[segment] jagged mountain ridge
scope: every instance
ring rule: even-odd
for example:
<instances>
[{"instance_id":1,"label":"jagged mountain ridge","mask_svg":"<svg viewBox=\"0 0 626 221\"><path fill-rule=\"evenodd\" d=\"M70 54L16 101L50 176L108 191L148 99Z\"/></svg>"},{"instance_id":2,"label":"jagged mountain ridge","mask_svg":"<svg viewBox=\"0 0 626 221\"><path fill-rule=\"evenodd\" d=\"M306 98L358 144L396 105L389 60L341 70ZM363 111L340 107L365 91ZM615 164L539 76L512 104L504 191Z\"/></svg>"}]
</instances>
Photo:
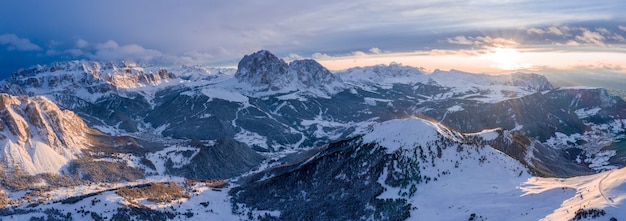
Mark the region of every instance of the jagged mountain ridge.
<instances>
[{"instance_id":1,"label":"jagged mountain ridge","mask_svg":"<svg viewBox=\"0 0 626 221\"><path fill-rule=\"evenodd\" d=\"M13 83L27 85L36 88L47 88L66 87L73 84L79 87L85 87L100 84L108 84L114 87L123 88L139 87L149 85L156 85L178 77L162 68L152 68L148 67L144 68L137 64L130 62L108 63L103 63L91 61L69 61L71 62L55 63L44 66L38 66L28 69L24 69L14 73L10 80L16 81ZM42 75L39 73L52 73L48 75Z\"/></svg>"}]
</instances>

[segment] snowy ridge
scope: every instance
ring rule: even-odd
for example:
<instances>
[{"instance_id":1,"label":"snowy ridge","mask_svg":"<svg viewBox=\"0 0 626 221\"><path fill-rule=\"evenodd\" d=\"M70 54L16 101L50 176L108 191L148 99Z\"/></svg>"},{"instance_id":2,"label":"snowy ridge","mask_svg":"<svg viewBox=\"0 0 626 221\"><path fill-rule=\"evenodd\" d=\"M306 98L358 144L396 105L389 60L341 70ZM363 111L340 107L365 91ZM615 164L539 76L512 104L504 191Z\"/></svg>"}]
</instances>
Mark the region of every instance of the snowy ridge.
<instances>
[{"instance_id":1,"label":"snowy ridge","mask_svg":"<svg viewBox=\"0 0 626 221\"><path fill-rule=\"evenodd\" d=\"M544 76L536 74L515 73L506 75L493 75L469 73L456 70L444 71L436 70L432 73L425 73L420 69L412 67L404 66L400 64L393 63L389 65L379 65L367 67L352 68L335 74L342 78L345 83L361 88L368 91L376 91L378 87L385 89L391 89L394 84L402 84L415 85L420 84L447 88L448 90L430 98L432 100L442 100L450 98L468 99L491 103L495 103L509 99L518 98L538 92L554 89Z\"/></svg>"},{"instance_id":2,"label":"snowy ridge","mask_svg":"<svg viewBox=\"0 0 626 221\"><path fill-rule=\"evenodd\" d=\"M363 137L363 143L371 142L385 148L388 154L400 154L405 158L419 161L421 181L413 187L393 187L388 184L388 176L407 173L401 160L392 162L394 170L385 170L377 180L386 190L376 198L383 199L404 199L413 206L409 219L422 220L464 220L470 218L472 213L477 218L485 220L568 220L574 218L579 209L594 209L604 211L606 219L613 217L624 218L626 214L619 208L623 206L626 193L626 168L593 175L569 178L546 178L532 177L525 166L503 153L481 142L498 136L498 129L463 135L464 140L453 140L453 145L440 145L441 139L454 139L461 134L441 129L441 125L423 119L412 118L400 120L393 120L374 125ZM431 154L421 158L422 152L437 152L437 157Z\"/></svg>"},{"instance_id":3,"label":"snowy ridge","mask_svg":"<svg viewBox=\"0 0 626 221\"><path fill-rule=\"evenodd\" d=\"M375 143L386 148L388 153L391 153L399 149L411 149L420 146L426 146L439 139L439 135L456 142L462 142L464 136L459 133L452 131L440 124L429 121L419 118L411 118L407 119L391 120L373 126L363 137L363 142L368 143Z\"/></svg>"},{"instance_id":4,"label":"snowy ridge","mask_svg":"<svg viewBox=\"0 0 626 221\"><path fill-rule=\"evenodd\" d=\"M370 85L378 85L384 88L390 88L393 84L398 83L406 84L408 83L423 82L428 79L426 74L419 69L413 67L405 66L397 63L393 63L389 65L377 65L369 67L361 67L351 68L337 73L345 82L349 82L358 86L363 87Z\"/></svg>"}]
</instances>

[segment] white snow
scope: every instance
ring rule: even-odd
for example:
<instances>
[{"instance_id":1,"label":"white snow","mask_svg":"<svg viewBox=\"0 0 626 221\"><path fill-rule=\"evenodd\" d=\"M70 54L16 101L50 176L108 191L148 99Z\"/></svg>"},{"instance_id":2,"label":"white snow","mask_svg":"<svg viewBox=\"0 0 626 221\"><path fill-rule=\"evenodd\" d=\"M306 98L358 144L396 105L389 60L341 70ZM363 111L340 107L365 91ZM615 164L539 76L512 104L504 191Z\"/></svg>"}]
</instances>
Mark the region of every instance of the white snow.
<instances>
[{"instance_id":1,"label":"white snow","mask_svg":"<svg viewBox=\"0 0 626 221\"><path fill-rule=\"evenodd\" d=\"M589 167L597 171L603 171L615 168L615 166L610 166L609 163L610 158L616 155L616 152L612 150L603 150L603 148L610 145L619 139L623 139L626 137L623 119L618 119L606 124L594 125L589 125L591 129L582 134L576 133L568 135L557 131L554 136L546 140L545 144L553 148L565 149L568 148L578 148L582 150L585 157L584 162L590 164ZM578 159L579 163L583 162L579 157Z\"/></svg>"},{"instance_id":2,"label":"white snow","mask_svg":"<svg viewBox=\"0 0 626 221\"><path fill-rule=\"evenodd\" d=\"M257 133L256 133L242 129L241 130L241 131L235 135L234 139L240 142L245 143L249 146L256 146L260 147L264 149L269 149L269 147L267 143L267 138L264 137Z\"/></svg>"},{"instance_id":3,"label":"white snow","mask_svg":"<svg viewBox=\"0 0 626 221\"><path fill-rule=\"evenodd\" d=\"M195 155L199 153L200 149L194 147L182 146L174 145L176 146L171 146L159 151L146 154L146 158L151 161L152 161L156 168L156 172L161 175L165 174L166 169L165 164L168 160L172 160L174 168L179 168L190 163L190 161ZM183 153L191 152L191 157L185 157Z\"/></svg>"},{"instance_id":4,"label":"white snow","mask_svg":"<svg viewBox=\"0 0 626 221\"><path fill-rule=\"evenodd\" d=\"M447 111L450 112L456 112L464 110L464 108L458 105L457 105L447 108Z\"/></svg>"},{"instance_id":5,"label":"white snow","mask_svg":"<svg viewBox=\"0 0 626 221\"><path fill-rule=\"evenodd\" d=\"M487 129L477 133L467 133L467 135L471 135L478 136L482 137L484 140L488 141L496 139L500 134L499 131L503 130L499 128L495 128L497 129Z\"/></svg>"},{"instance_id":6,"label":"white snow","mask_svg":"<svg viewBox=\"0 0 626 221\"><path fill-rule=\"evenodd\" d=\"M591 90L598 89L598 87L581 86L573 86L569 87L561 87L557 89L559 90Z\"/></svg>"},{"instance_id":7,"label":"white snow","mask_svg":"<svg viewBox=\"0 0 626 221\"><path fill-rule=\"evenodd\" d=\"M386 190L377 198L382 199L406 199L412 206L410 220L467 220L473 212L479 220L567 220L573 218L575 211L581 208L593 208L606 210L607 215L600 219L605 220L614 217L621 219L626 217L626 211L620 208L626 205L626 168L588 176L569 178L547 178L531 177L526 167L517 161L489 146L481 147L466 145L462 149L452 148L443 149L441 158L428 158L420 160L420 175L433 178L428 182L417 185L417 190L413 196L399 195L402 189L388 186L384 182L388 170L384 170L378 181ZM375 126L364 137L364 142L374 142L393 151L407 149L411 158L415 144L427 144L436 140L433 131L437 131L436 124L418 119L405 119L388 121ZM491 137L496 130L492 130L470 135ZM441 173L447 170L447 174Z\"/></svg>"},{"instance_id":8,"label":"white snow","mask_svg":"<svg viewBox=\"0 0 626 221\"><path fill-rule=\"evenodd\" d=\"M588 118L588 117L596 115L601 109L602 108L596 107L598 108L584 109L579 109L575 111L575 112L579 118L580 119Z\"/></svg>"},{"instance_id":9,"label":"white snow","mask_svg":"<svg viewBox=\"0 0 626 221\"><path fill-rule=\"evenodd\" d=\"M87 197L73 204L64 204L60 202L53 202L41 204L34 208L43 210L48 209L55 209L60 211L64 215L69 212L75 220L92 220L90 212L94 212L102 217L108 217L109 219L116 213L118 208L122 208L131 206L131 202L118 195L112 188L134 185L153 182L172 181L177 182L179 186L184 186L184 179L173 177L155 177L130 183L124 183L114 184L81 186L70 188L62 188L54 190L50 193L53 200L64 199L70 196L76 196L101 191L105 191L90 197ZM245 217L231 213L231 201L228 193L231 187L219 188L208 187L203 184L197 184L189 188L190 198L184 198L166 203L155 203L144 200L139 200L133 203L141 203L142 206L162 212L168 211L173 212L172 208L181 213L192 212L193 216L188 218L184 215L178 215L172 220L215 220L236 221L246 219ZM29 213L21 215L13 215L10 220L28 220L32 217L47 216L43 213ZM274 215L279 215L278 211L262 211L265 212L270 212ZM26 204L19 207L26 208Z\"/></svg>"},{"instance_id":10,"label":"white snow","mask_svg":"<svg viewBox=\"0 0 626 221\"><path fill-rule=\"evenodd\" d=\"M249 98L245 96L240 93L220 88L205 87L207 88L203 88L201 92L205 95L211 98L215 98L234 102L243 103L248 103L249 99Z\"/></svg>"},{"instance_id":11,"label":"white snow","mask_svg":"<svg viewBox=\"0 0 626 221\"><path fill-rule=\"evenodd\" d=\"M297 100L303 102L307 101L307 99L298 92L294 92L285 95L277 96L276 98L280 100Z\"/></svg>"},{"instance_id":12,"label":"white snow","mask_svg":"<svg viewBox=\"0 0 626 221\"><path fill-rule=\"evenodd\" d=\"M419 118L407 118L409 119L390 120L373 126L363 137L363 141L366 143L377 143L381 146L386 147L386 152L391 153L399 149L410 149L419 146L427 146L432 140L437 140L440 134L454 140L458 139L457 136L442 125L438 124Z\"/></svg>"},{"instance_id":13,"label":"white snow","mask_svg":"<svg viewBox=\"0 0 626 221\"><path fill-rule=\"evenodd\" d=\"M378 102L385 103L387 105L391 102L393 101L391 100L386 99L382 99L366 97L365 96L364 101L365 103L371 106L377 106Z\"/></svg>"}]
</instances>

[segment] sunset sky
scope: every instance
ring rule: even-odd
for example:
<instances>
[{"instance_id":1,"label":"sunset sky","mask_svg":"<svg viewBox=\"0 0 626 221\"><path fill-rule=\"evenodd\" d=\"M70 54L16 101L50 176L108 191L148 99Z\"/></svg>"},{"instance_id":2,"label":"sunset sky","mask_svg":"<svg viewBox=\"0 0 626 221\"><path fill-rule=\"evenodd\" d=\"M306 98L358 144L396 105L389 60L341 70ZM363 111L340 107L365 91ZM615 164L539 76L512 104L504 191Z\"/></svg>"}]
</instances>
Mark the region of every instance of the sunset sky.
<instances>
[{"instance_id":1,"label":"sunset sky","mask_svg":"<svg viewBox=\"0 0 626 221\"><path fill-rule=\"evenodd\" d=\"M204 64L219 66L234 66L243 55L265 48L286 60L314 58L333 71L350 67L395 62L422 68L426 71L456 69L471 72L499 74L512 72L581 73L606 74L610 76L626 76L626 0L572 1L499 0L425 1L388 0L382 1L343 1L329 0L309 1L243 0L221 1L166 1L162 0L98 1L61 0L32 2L16 1L0 1L0 78L4 78L20 68L60 61L81 59L105 61L129 60L163 65Z\"/></svg>"}]
</instances>

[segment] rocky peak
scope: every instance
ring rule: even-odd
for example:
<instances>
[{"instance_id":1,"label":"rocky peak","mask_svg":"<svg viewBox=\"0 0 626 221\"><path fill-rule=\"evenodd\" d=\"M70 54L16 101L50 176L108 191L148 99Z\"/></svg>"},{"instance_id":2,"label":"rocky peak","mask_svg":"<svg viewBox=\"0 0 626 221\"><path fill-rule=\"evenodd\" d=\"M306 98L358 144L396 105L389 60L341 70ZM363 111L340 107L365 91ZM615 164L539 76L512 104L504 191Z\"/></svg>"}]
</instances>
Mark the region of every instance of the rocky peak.
<instances>
[{"instance_id":1,"label":"rocky peak","mask_svg":"<svg viewBox=\"0 0 626 221\"><path fill-rule=\"evenodd\" d=\"M303 60L298 60L292 61L289 65L289 72L302 86L310 88L311 87L317 87L326 85L331 84L337 81L340 81L340 79L316 61L311 59L307 59Z\"/></svg>"},{"instance_id":2,"label":"rocky peak","mask_svg":"<svg viewBox=\"0 0 626 221\"><path fill-rule=\"evenodd\" d=\"M334 91L337 87L336 82L341 82L341 79L333 74L315 60L308 59L302 60L296 60L288 64L274 55L267 51L262 50L252 54L244 56L242 60L239 62L238 69L235 76L239 82L244 82L262 91L283 92L297 91L304 89L313 93L318 94L318 92L325 93Z\"/></svg>"},{"instance_id":3,"label":"rocky peak","mask_svg":"<svg viewBox=\"0 0 626 221\"><path fill-rule=\"evenodd\" d=\"M286 77L289 68L288 64L271 53L265 50L261 50L250 55L245 55L239 63L235 76L239 82L244 82L248 83L254 87L258 87L274 91L278 90L290 80Z\"/></svg>"}]
</instances>

